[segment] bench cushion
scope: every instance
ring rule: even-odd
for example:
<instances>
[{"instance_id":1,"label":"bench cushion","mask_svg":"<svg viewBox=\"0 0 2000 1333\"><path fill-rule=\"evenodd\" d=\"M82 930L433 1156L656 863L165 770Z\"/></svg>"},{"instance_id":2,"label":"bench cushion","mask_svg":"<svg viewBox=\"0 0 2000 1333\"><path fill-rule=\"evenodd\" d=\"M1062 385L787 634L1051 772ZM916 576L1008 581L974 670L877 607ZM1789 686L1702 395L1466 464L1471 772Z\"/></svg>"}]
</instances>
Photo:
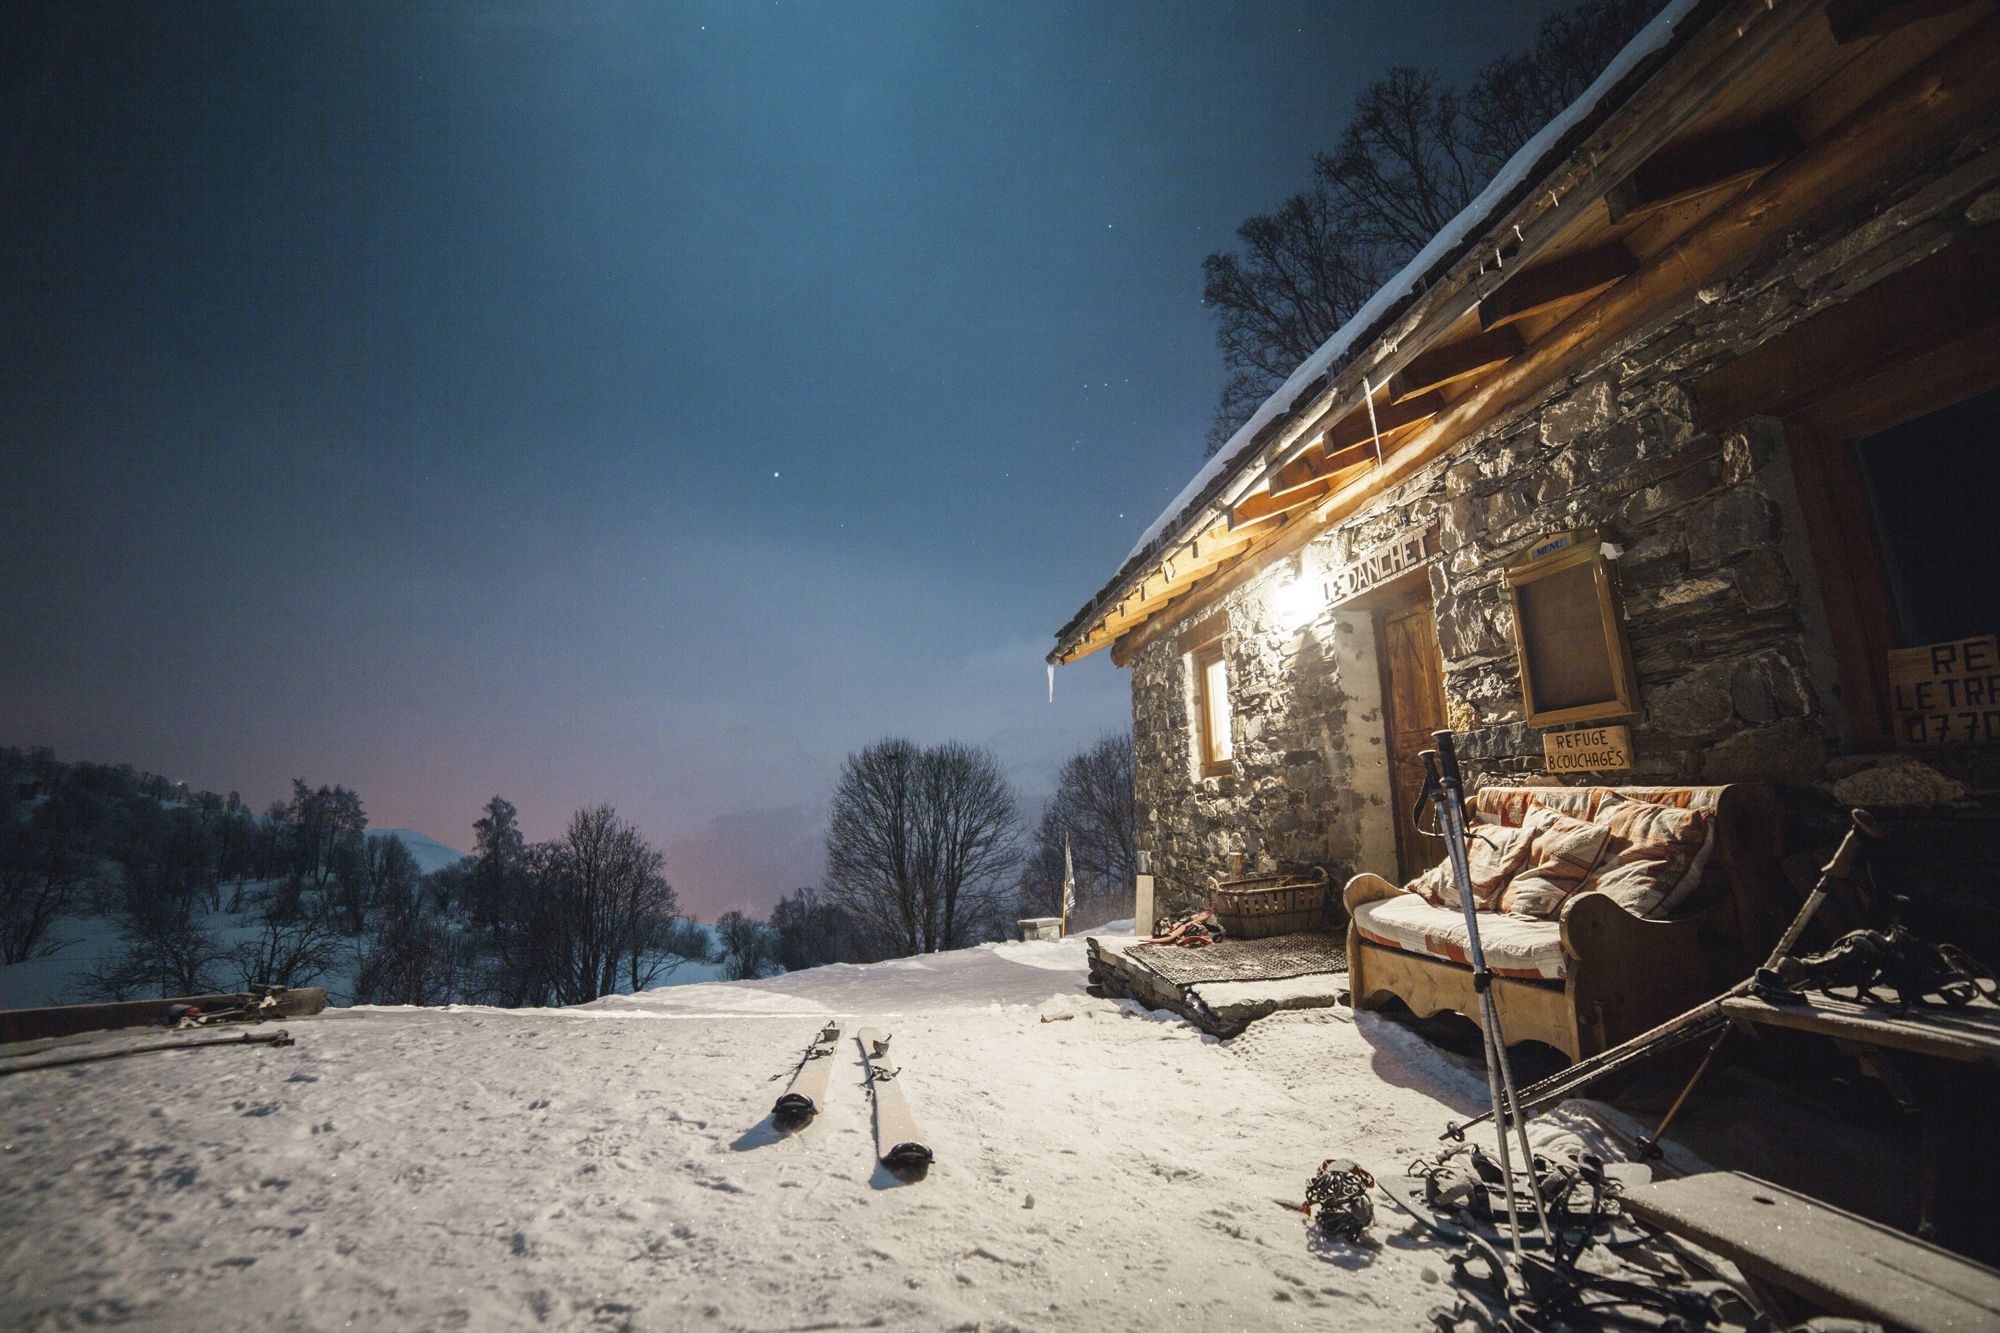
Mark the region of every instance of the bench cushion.
<instances>
[{"instance_id":1,"label":"bench cushion","mask_svg":"<svg viewBox=\"0 0 2000 1333\"><path fill-rule=\"evenodd\" d=\"M1355 906L1353 925L1360 937L1383 946L1469 966L1468 936L1461 909L1435 906L1416 893L1405 893ZM1504 914L1480 913L1480 936L1487 963L1496 975L1528 980L1560 980L1565 974L1565 958L1561 947L1560 926L1556 920L1522 918Z\"/></svg>"}]
</instances>

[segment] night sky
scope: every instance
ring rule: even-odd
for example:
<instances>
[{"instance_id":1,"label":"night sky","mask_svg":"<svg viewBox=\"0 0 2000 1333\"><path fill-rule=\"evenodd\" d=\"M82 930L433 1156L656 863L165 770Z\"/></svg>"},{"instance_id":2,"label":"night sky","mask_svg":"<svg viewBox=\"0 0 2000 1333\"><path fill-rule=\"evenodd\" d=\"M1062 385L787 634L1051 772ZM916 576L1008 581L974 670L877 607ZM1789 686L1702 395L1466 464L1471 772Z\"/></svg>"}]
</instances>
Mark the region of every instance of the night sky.
<instances>
[{"instance_id":1,"label":"night sky","mask_svg":"<svg viewBox=\"0 0 2000 1333\"><path fill-rule=\"evenodd\" d=\"M1199 269L1243 217L1302 187L1361 86L1398 62L1462 73L1530 39L1546 4L1126 3L311 4L257 2L10 6L0 92L0 741L140 767L265 805L295 776L357 787L375 826L415 828L466 848L479 804L497 791L518 803L530 837L550 836L579 804L610 800L662 849L685 904L702 915L768 903L819 874L822 809L845 753L887 733L990 744L1010 769L1032 819L1063 755L1128 719L1125 677L1102 655L1059 671L1050 706L1042 661L1055 629L1112 573L1137 535L1195 470L1221 375Z\"/></svg>"}]
</instances>

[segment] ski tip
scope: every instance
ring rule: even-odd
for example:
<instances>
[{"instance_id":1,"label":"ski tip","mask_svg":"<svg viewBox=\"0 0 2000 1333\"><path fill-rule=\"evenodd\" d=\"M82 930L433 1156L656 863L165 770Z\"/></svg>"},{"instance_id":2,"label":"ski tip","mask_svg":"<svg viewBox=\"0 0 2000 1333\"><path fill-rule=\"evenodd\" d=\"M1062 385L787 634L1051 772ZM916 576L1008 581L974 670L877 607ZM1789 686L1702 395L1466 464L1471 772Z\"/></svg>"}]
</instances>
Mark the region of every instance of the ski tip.
<instances>
[{"instance_id":1,"label":"ski tip","mask_svg":"<svg viewBox=\"0 0 2000 1333\"><path fill-rule=\"evenodd\" d=\"M914 1141L896 1144L880 1159L882 1164L899 1177L909 1181L923 1178L934 1161L934 1153L925 1145Z\"/></svg>"}]
</instances>

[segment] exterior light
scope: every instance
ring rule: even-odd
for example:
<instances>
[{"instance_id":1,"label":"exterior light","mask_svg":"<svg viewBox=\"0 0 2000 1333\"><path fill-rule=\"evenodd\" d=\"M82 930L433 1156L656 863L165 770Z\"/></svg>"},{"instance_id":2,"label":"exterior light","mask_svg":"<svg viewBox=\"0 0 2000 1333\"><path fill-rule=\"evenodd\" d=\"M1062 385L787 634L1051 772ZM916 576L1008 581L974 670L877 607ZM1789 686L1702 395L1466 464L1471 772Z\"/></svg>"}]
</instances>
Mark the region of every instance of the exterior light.
<instances>
[{"instance_id":1,"label":"exterior light","mask_svg":"<svg viewBox=\"0 0 2000 1333\"><path fill-rule=\"evenodd\" d=\"M1280 630L1288 633L1311 621L1320 608L1319 591L1309 579L1296 577L1278 586L1271 601L1273 616Z\"/></svg>"}]
</instances>

